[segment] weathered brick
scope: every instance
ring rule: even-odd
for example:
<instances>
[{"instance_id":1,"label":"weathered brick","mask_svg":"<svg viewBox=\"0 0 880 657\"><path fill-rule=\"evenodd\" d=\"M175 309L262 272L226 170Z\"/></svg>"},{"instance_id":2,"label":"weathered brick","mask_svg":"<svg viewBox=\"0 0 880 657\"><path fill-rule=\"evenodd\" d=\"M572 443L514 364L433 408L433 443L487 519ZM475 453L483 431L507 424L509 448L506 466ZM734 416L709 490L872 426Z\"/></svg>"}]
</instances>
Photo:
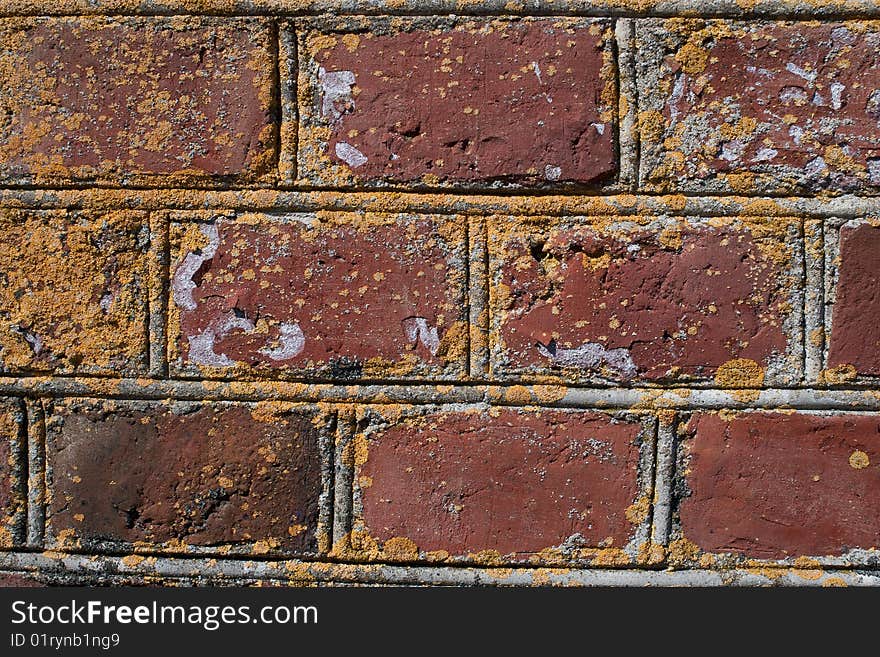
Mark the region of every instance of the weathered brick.
<instances>
[{"instance_id":1,"label":"weathered brick","mask_svg":"<svg viewBox=\"0 0 880 657\"><path fill-rule=\"evenodd\" d=\"M836 415L755 412L736 415L698 413L683 427L686 437L680 449L680 489L685 492L679 507L681 537L708 553L728 553L762 559L841 556L854 549L873 549L880 545L880 518L877 513L880 498L880 417L867 415Z\"/></svg>"},{"instance_id":2,"label":"weathered brick","mask_svg":"<svg viewBox=\"0 0 880 657\"><path fill-rule=\"evenodd\" d=\"M172 359L178 371L224 375L256 370L272 376L307 376L339 379L428 375L454 377L464 373L467 351L464 226L454 217L319 213L276 216L249 214L208 224L176 224L172 239L177 254L172 279Z\"/></svg>"},{"instance_id":3,"label":"weathered brick","mask_svg":"<svg viewBox=\"0 0 880 657\"><path fill-rule=\"evenodd\" d=\"M235 548L252 553L315 553L321 532L319 505L323 491L321 445L326 435L326 419L313 410L279 402L255 404L179 402L175 403L73 400L54 403L47 413L47 456L50 503L47 526L49 544L63 549L78 546L93 548L122 543L148 544L155 549L180 550L189 546Z\"/></svg>"},{"instance_id":4,"label":"weathered brick","mask_svg":"<svg viewBox=\"0 0 880 657\"><path fill-rule=\"evenodd\" d=\"M726 387L759 386L766 381L798 381L799 358L799 319L800 255L796 241L798 226L795 220L772 218L690 220L608 217L559 219L500 219L490 224L489 242L490 270L494 276L490 293L492 370L498 376L564 376L566 381L617 381L712 380Z\"/></svg>"},{"instance_id":5,"label":"weathered brick","mask_svg":"<svg viewBox=\"0 0 880 657\"><path fill-rule=\"evenodd\" d=\"M586 411L461 408L433 408L404 414L401 418L375 416L373 424L355 437L352 451L356 466L356 497L359 513L351 540L357 556L369 558L442 560L449 559L553 562L558 561L629 562L638 548L638 534L649 514L648 472L640 464L641 457L649 455L651 438L642 419L632 416L615 416Z\"/></svg>"},{"instance_id":6,"label":"weathered brick","mask_svg":"<svg viewBox=\"0 0 880 657\"><path fill-rule=\"evenodd\" d=\"M1 59L0 105L6 116L0 127L0 182L44 185L96 180L112 184L141 184L252 180L270 172L275 159L272 45L268 21L260 19L74 17L2 20L0 27L4 49Z\"/></svg>"},{"instance_id":7,"label":"weathered brick","mask_svg":"<svg viewBox=\"0 0 880 657\"><path fill-rule=\"evenodd\" d=\"M649 188L741 192L814 192L822 190L877 192L880 182L880 22L824 23L764 23L670 19L646 22L640 32L640 117L642 148L642 175Z\"/></svg>"},{"instance_id":8,"label":"weathered brick","mask_svg":"<svg viewBox=\"0 0 880 657\"><path fill-rule=\"evenodd\" d=\"M150 238L146 213L129 211L106 212L24 211L0 210L0 295L0 371L11 373L41 372L123 374L143 372L146 366L146 308Z\"/></svg>"},{"instance_id":9,"label":"weathered brick","mask_svg":"<svg viewBox=\"0 0 880 657\"><path fill-rule=\"evenodd\" d=\"M441 19L403 24L374 23L358 32L305 31L301 43L299 172L304 182L323 185L344 184L420 183L424 185L493 184L597 183L612 178L616 170L616 90L610 21L573 19L460 22Z\"/></svg>"},{"instance_id":10,"label":"weathered brick","mask_svg":"<svg viewBox=\"0 0 880 657\"><path fill-rule=\"evenodd\" d=\"M0 588L31 588L45 586L31 573L0 573Z\"/></svg>"},{"instance_id":11,"label":"weathered brick","mask_svg":"<svg viewBox=\"0 0 880 657\"><path fill-rule=\"evenodd\" d=\"M20 543L25 519L25 483L22 478L27 469L23 463L23 434L24 412L20 400L0 399L0 549L10 548Z\"/></svg>"},{"instance_id":12,"label":"weathered brick","mask_svg":"<svg viewBox=\"0 0 880 657\"><path fill-rule=\"evenodd\" d=\"M850 376L858 374L875 376L880 375L880 273L877 268L880 251L880 227L866 223L854 222L843 226L840 230L838 277L833 308L832 323L828 359L828 365L844 376L849 372Z\"/></svg>"}]
</instances>

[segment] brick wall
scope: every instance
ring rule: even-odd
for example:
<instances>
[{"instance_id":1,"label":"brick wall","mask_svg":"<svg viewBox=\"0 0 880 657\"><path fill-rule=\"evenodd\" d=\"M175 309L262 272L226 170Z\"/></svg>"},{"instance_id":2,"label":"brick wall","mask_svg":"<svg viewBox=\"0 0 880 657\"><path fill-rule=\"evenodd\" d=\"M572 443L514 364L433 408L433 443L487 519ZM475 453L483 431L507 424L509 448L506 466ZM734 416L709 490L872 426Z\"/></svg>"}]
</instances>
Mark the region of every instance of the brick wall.
<instances>
[{"instance_id":1,"label":"brick wall","mask_svg":"<svg viewBox=\"0 0 880 657\"><path fill-rule=\"evenodd\" d=\"M232 2L0 2L0 514L0 583L289 582L472 584L880 584L880 87L880 13L873 2L719 1L713 2L394 2L259 0Z\"/></svg>"}]
</instances>

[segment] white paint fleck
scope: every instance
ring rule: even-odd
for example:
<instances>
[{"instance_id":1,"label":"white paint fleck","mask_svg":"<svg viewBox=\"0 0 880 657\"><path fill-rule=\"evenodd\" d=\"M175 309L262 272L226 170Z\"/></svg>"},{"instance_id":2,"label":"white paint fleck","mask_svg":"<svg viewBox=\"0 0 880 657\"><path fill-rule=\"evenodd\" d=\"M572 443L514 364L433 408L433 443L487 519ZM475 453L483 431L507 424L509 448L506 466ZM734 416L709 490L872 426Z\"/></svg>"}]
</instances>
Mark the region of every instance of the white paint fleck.
<instances>
[{"instance_id":1,"label":"white paint fleck","mask_svg":"<svg viewBox=\"0 0 880 657\"><path fill-rule=\"evenodd\" d=\"M775 73L765 68L752 66L747 66L746 68L747 72L754 73L759 75L763 77L771 78L775 77Z\"/></svg>"},{"instance_id":2,"label":"white paint fleck","mask_svg":"<svg viewBox=\"0 0 880 657\"><path fill-rule=\"evenodd\" d=\"M594 128L599 135L604 135L605 129L606 127L604 123L591 123L590 125Z\"/></svg>"},{"instance_id":3,"label":"white paint fleck","mask_svg":"<svg viewBox=\"0 0 880 657\"><path fill-rule=\"evenodd\" d=\"M871 184L880 185L880 158L867 160L867 169L869 180Z\"/></svg>"},{"instance_id":4,"label":"white paint fleck","mask_svg":"<svg viewBox=\"0 0 880 657\"><path fill-rule=\"evenodd\" d=\"M216 320L207 326L201 333L188 336L189 346L188 358L190 362L199 365L204 365L216 367L229 367L235 365L239 362L231 359L225 354L218 354L215 350L215 342L223 338L236 328L249 332L254 330L254 324L246 318L237 316L230 310L227 315Z\"/></svg>"},{"instance_id":5,"label":"white paint fleck","mask_svg":"<svg viewBox=\"0 0 880 657\"><path fill-rule=\"evenodd\" d=\"M866 112L880 123L880 89L875 89L869 96L865 108Z\"/></svg>"},{"instance_id":6,"label":"white paint fleck","mask_svg":"<svg viewBox=\"0 0 880 657\"><path fill-rule=\"evenodd\" d=\"M752 161L757 162L770 161L778 155L778 151L775 149L767 147L763 147L759 149Z\"/></svg>"},{"instance_id":7,"label":"white paint fleck","mask_svg":"<svg viewBox=\"0 0 880 657\"><path fill-rule=\"evenodd\" d=\"M549 345L537 344L538 351L544 356L551 359L553 364L565 367L577 367L586 369L597 370L604 366L628 377L636 376L637 368L628 350L624 348L606 349L602 344L589 342L573 349L557 348L554 340Z\"/></svg>"},{"instance_id":8,"label":"white paint fleck","mask_svg":"<svg viewBox=\"0 0 880 657\"><path fill-rule=\"evenodd\" d=\"M629 255L633 256L639 253L642 249L641 245L634 243L627 245L626 250Z\"/></svg>"},{"instance_id":9,"label":"white paint fleck","mask_svg":"<svg viewBox=\"0 0 880 657\"><path fill-rule=\"evenodd\" d=\"M110 309L115 298L115 295L109 291L102 295L99 301L99 306L103 312L108 313Z\"/></svg>"},{"instance_id":10,"label":"white paint fleck","mask_svg":"<svg viewBox=\"0 0 880 657\"><path fill-rule=\"evenodd\" d=\"M820 155L807 163L804 169L806 174L809 176L817 176L822 174L827 168L824 160Z\"/></svg>"},{"instance_id":11,"label":"white paint fleck","mask_svg":"<svg viewBox=\"0 0 880 657\"><path fill-rule=\"evenodd\" d=\"M684 93L685 85L685 76L680 74L676 76L669 102L670 118L673 123L676 121L679 113L677 106Z\"/></svg>"},{"instance_id":12,"label":"white paint fleck","mask_svg":"<svg viewBox=\"0 0 880 657\"><path fill-rule=\"evenodd\" d=\"M40 337L36 334L26 330L22 332L25 339L30 345L34 355L38 355L42 352L43 343Z\"/></svg>"},{"instance_id":13,"label":"white paint fleck","mask_svg":"<svg viewBox=\"0 0 880 657\"><path fill-rule=\"evenodd\" d=\"M546 165L544 171L544 175L547 180L552 181L557 181L560 179L562 172L561 168L557 166Z\"/></svg>"},{"instance_id":14,"label":"white paint fleck","mask_svg":"<svg viewBox=\"0 0 880 657\"><path fill-rule=\"evenodd\" d=\"M440 341L437 328L429 326L426 319L421 317L410 317L402 320L402 326L407 340L412 343L419 342L428 349L431 355L436 355L440 346Z\"/></svg>"},{"instance_id":15,"label":"white paint fleck","mask_svg":"<svg viewBox=\"0 0 880 657\"><path fill-rule=\"evenodd\" d=\"M823 96L817 92L815 92L812 99L812 104L819 107L824 107L829 105Z\"/></svg>"},{"instance_id":16,"label":"white paint fleck","mask_svg":"<svg viewBox=\"0 0 880 657\"><path fill-rule=\"evenodd\" d=\"M779 93L779 98L783 103L804 104L808 101L808 94L803 88L796 86L784 86Z\"/></svg>"},{"instance_id":17,"label":"white paint fleck","mask_svg":"<svg viewBox=\"0 0 880 657\"><path fill-rule=\"evenodd\" d=\"M720 156L723 159L729 162L737 161L742 155L744 148L743 144L736 140L734 140L722 143L722 148Z\"/></svg>"},{"instance_id":18,"label":"white paint fleck","mask_svg":"<svg viewBox=\"0 0 880 657\"><path fill-rule=\"evenodd\" d=\"M802 142L802 138L804 134L804 130L800 127L796 125L791 125L789 128L789 136L792 137L795 144L800 146Z\"/></svg>"},{"instance_id":19,"label":"white paint fleck","mask_svg":"<svg viewBox=\"0 0 880 657\"><path fill-rule=\"evenodd\" d=\"M817 77L817 73L814 71L808 71L802 68L791 62L786 64L786 70L803 79L813 83Z\"/></svg>"},{"instance_id":20,"label":"white paint fleck","mask_svg":"<svg viewBox=\"0 0 880 657\"><path fill-rule=\"evenodd\" d=\"M335 152L338 157L352 168L356 168L366 163L368 159L363 153L353 146L345 142L337 142L335 146Z\"/></svg>"},{"instance_id":21,"label":"white paint fleck","mask_svg":"<svg viewBox=\"0 0 880 657\"><path fill-rule=\"evenodd\" d=\"M219 246L219 233L216 224L200 224L199 228L209 241L207 245L199 249L199 253L194 252L188 253L184 259L174 272L171 283L172 291L175 302L178 306L186 310L195 310L197 305L193 297L193 292L198 285L192 279L203 263L213 258Z\"/></svg>"},{"instance_id":22,"label":"white paint fleck","mask_svg":"<svg viewBox=\"0 0 880 657\"><path fill-rule=\"evenodd\" d=\"M273 348L265 347L258 351L275 361L289 359L298 355L303 351L305 344L305 337L300 327L297 323L280 323L279 328L280 334L278 340L278 346Z\"/></svg>"},{"instance_id":23,"label":"white paint fleck","mask_svg":"<svg viewBox=\"0 0 880 657\"><path fill-rule=\"evenodd\" d=\"M544 84L541 77L541 70L537 61L531 61L531 67L537 78L540 84Z\"/></svg>"},{"instance_id":24,"label":"white paint fleck","mask_svg":"<svg viewBox=\"0 0 880 657\"><path fill-rule=\"evenodd\" d=\"M846 88L845 85L838 82L834 82L830 85L831 99L831 105L834 110L838 110L842 108L843 104L843 99L842 95Z\"/></svg>"},{"instance_id":25,"label":"white paint fleck","mask_svg":"<svg viewBox=\"0 0 880 657\"><path fill-rule=\"evenodd\" d=\"M337 106L341 102L352 107L354 106L354 98L352 94L352 88L356 81L355 73L347 70L327 72L322 66L317 73L322 90L322 97L321 112L323 117L338 121L344 113Z\"/></svg>"}]
</instances>

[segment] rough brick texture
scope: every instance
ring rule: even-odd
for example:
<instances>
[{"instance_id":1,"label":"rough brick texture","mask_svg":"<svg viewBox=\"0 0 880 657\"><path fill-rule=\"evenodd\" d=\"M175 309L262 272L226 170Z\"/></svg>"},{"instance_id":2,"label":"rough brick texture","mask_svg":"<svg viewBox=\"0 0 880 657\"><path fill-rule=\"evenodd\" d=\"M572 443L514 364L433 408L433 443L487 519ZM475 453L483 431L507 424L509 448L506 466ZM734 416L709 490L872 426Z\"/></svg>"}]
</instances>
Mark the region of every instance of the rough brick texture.
<instances>
[{"instance_id":1,"label":"rough brick texture","mask_svg":"<svg viewBox=\"0 0 880 657\"><path fill-rule=\"evenodd\" d=\"M246 215L233 220L175 226L175 244L179 249L172 278L174 314L179 317L178 362L183 371L250 370L345 379L362 377L460 374L467 351L464 294L464 234L458 222L443 217L370 215L363 219L353 215L292 214L280 217Z\"/></svg>"},{"instance_id":2,"label":"rough brick texture","mask_svg":"<svg viewBox=\"0 0 880 657\"><path fill-rule=\"evenodd\" d=\"M639 66L643 66L641 118L643 141L642 173L651 186L661 189L736 191L795 191L813 193L822 190L863 190L874 194L880 185L880 150L877 145L880 111L880 22L814 24L792 23L751 23L673 19L646 23L640 35L643 45L656 48Z\"/></svg>"},{"instance_id":3,"label":"rough brick texture","mask_svg":"<svg viewBox=\"0 0 880 657\"><path fill-rule=\"evenodd\" d=\"M544 551L544 558L567 558L586 548L607 548L596 557L628 558L622 550L635 536L637 527L644 521L649 502L639 472L644 427L637 418L615 418L591 412L546 411L539 413L513 409L490 411L476 409L468 411L436 411L408 417L365 434L355 449L363 535L355 537L355 546L368 551L376 542L389 558L410 558L420 552L435 560L458 556L476 560L500 556L523 561Z\"/></svg>"},{"instance_id":4,"label":"rough brick texture","mask_svg":"<svg viewBox=\"0 0 880 657\"><path fill-rule=\"evenodd\" d=\"M643 226L610 220L510 221L491 225L489 247L494 283L492 289L493 371L563 376L567 379L635 381L720 379L722 384L761 385L769 368L774 378L791 381L797 370L795 344L796 277L800 276L797 251L786 243L794 224L776 219L735 222L656 221Z\"/></svg>"},{"instance_id":5,"label":"rough brick texture","mask_svg":"<svg viewBox=\"0 0 880 657\"><path fill-rule=\"evenodd\" d=\"M279 0L8 0L0 21L0 584L401 584L498 585L741 584L880 584L880 289L880 6L867 0L559 1Z\"/></svg>"},{"instance_id":6,"label":"rough brick texture","mask_svg":"<svg viewBox=\"0 0 880 657\"><path fill-rule=\"evenodd\" d=\"M530 22L480 21L429 29L415 25L404 31L381 29L373 33L305 33L300 49L304 56L302 117L305 124L299 151L300 177L317 184L387 181L420 184L601 182L616 171L614 86L615 74L610 48L611 30L608 21L547 20Z\"/></svg>"},{"instance_id":7,"label":"rough brick texture","mask_svg":"<svg viewBox=\"0 0 880 657\"><path fill-rule=\"evenodd\" d=\"M841 555L856 549L872 549L880 545L880 522L875 511L880 500L880 420L877 416L750 413L727 418L716 414L696 414L684 428L693 437L683 444L684 494L679 510L682 535L706 552L732 552L748 557L776 559L804 556Z\"/></svg>"},{"instance_id":8,"label":"rough brick texture","mask_svg":"<svg viewBox=\"0 0 880 657\"><path fill-rule=\"evenodd\" d=\"M59 547L96 546L117 541L179 551L189 546L241 546L258 555L270 552L309 553L318 551L319 498L322 490L320 449L322 420L313 412L281 404L260 405L179 403L172 404L76 400L54 405L47 422L47 455L50 472L51 503L48 525L51 541Z\"/></svg>"},{"instance_id":9,"label":"rough brick texture","mask_svg":"<svg viewBox=\"0 0 880 657\"><path fill-rule=\"evenodd\" d=\"M251 180L270 173L274 158L273 97L273 69L269 24L261 19L235 19L185 18L159 19L80 17L1 21L0 28L5 51L0 62L4 72L0 86L0 104L6 116L0 128L0 157L4 163L0 178L5 183L44 184L98 180L116 184L196 181Z\"/></svg>"}]
</instances>

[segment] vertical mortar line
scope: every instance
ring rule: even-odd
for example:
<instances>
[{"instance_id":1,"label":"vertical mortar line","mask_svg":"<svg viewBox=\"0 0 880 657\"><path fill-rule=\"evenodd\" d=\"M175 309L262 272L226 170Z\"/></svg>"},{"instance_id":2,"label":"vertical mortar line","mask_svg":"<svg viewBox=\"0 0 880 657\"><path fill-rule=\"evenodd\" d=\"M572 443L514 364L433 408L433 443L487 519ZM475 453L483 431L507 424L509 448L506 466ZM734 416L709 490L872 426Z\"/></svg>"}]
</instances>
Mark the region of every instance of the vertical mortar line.
<instances>
[{"instance_id":1,"label":"vertical mortar line","mask_svg":"<svg viewBox=\"0 0 880 657\"><path fill-rule=\"evenodd\" d=\"M804 375L806 384L810 386L816 383L822 369L823 357L826 340L824 325L825 281L825 256L824 221L816 218L804 220L804 251L803 255L804 277Z\"/></svg>"},{"instance_id":2,"label":"vertical mortar line","mask_svg":"<svg viewBox=\"0 0 880 657\"><path fill-rule=\"evenodd\" d=\"M658 417L657 430L657 457L655 465L654 502L654 511L652 519L652 535L651 539L654 544L666 546L668 543L671 521L673 483L675 474L676 448L675 434L679 419L677 411L667 423L662 417Z\"/></svg>"},{"instance_id":3,"label":"vertical mortar line","mask_svg":"<svg viewBox=\"0 0 880 657\"><path fill-rule=\"evenodd\" d=\"M473 337L473 314L474 300L471 291L472 270L471 257L471 234L470 225L471 221L469 215L456 215L457 220L463 223L464 237L464 247L466 251L464 266L466 305L466 315L468 324L467 329L467 356L465 366L465 377L469 379L472 371L473 351L475 345Z\"/></svg>"},{"instance_id":4,"label":"vertical mortar line","mask_svg":"<svg viewBox=\"0 0 880 657\"><path fill-rule=\"evenodd\" d=\"M635 129L638 100L638 91L636 79L635 44L635 22L631 19L618 19L615 23L615 38L617 50L617 64L616 68L618 92L618 154L620 165L619 181L622 187L634 192L638 189L639 145L638 131Z\"/></svg>"},{"instance_id":5,"label":"vertical mortar line","mask_svg":"<svg viewBox=\"0 0 880 657\"><path fill-rule=\"evenodd\" d=\"M334 489L332 539L332 547L333 551L344 542L351 530L352 525L353 491L353 467L352 440L354 431L352 409L343 406L338 412L335 435L334 458Z\"/></svg>"},{"instance_id":6,"label":"vertical mortar line","mask_svg":"<svg viewBox=\"0 0 880 657\"><path fill-rule=\"evenodd\" d=\"M842 226L852 220L843 216L823 220L823 230L822 234L823 244L823 256L822 260L823 270L823 299L821 314L823 343L819 355L819 376L828 361L828 352L833 325L834 306L836 299L837 285L839 272L840 238Z\"/></svg>"},{"instance_id":7,"label":"vertical mortar line","mask_svg":"<svg viewBox=\"0 0 880 657\"><path fill-rule=\"evenodd\" d=\"M28 461L27 504L27 530L26 545L30 548L43 548L45 541L46 505L48 498L47 492L48 488L46 477L47 473L46 462L46 437L45 411L42 398L27 400L27 414L28 440L27 457Z\"/></svg>"},{"instance_id":8,"label":"vertical mortar line","mask_svg":"<svg viewBox=\"0 0 880 657\"><path fill-rule=\"evenodd\" d=\"M645 521L644 535L642 538L642 543L653 543L653 531L654 525L657 483L657 463L660 415L652 412L649 416L651 420L650 432L651 438L651 446L650 455L645 456L641 459L644 466L650 469L644 476L647 482L649 488L647 492L650 496L650 504L648 510L648 515Z\"/></svg>"},{"instance_id":9,"label":"vertical mortar line","mask_svg":"<svg viewBox=\"0 0 880 657\"><path fill-rule=\"evenodd\" d=\"M319 507L319 520L318 524L321 530L318 540L318 550L320 556L324 556L332 550L335 518L335 488L336 436L338 431L339 413L337 408L333 407L332 411L325 414L329 431L322 432L321 437L320 451L322 483L321 501Z\"/></svg>"},{"instance_id":10,"label":"vertical mortar line","mask_svg":"<svg viewBox=\"0 0 880 657\"><path fill-rule=\"evenodd\" d=\"M296 177L298 138L297 73L299 69L298 58L298 32L291 21L276 24L276 37L277 47L275 72L276 78L275 82L278 96L277 161L277 170L279 185L283 187L294 184Z\"/></svg>"},{"instance_id":11,"label":"vertical mortar line","mask_svg":"<svg viewBox=\"0 0 880 657\"><path fill-rule=\"evenodd\" d=\"M488 375L488 275L485 218L478 216L467 217L469 249L468 263L469 331L469 377L484 381Z\"/></svg>"},{"instance_id":12,"label":"vertical mortar line","mask_svg":"<svg viewBox=\"0 0 880 657\"><path fill-rule=\"evenodd\" d=\"M21 398L15 399L20 420L18 424L15 442L12 446L13 459L15 464L17 479L15 483L15 492L22 505L16 513L14 529L13 544L17 546L26 545L28 538L28 519L30 504L28 492L29 469L28 447L29 443L28 432L30 424L27 411L27 402Z\"/></svg>"},{"instance_id":13,"label":"vertical mortar line","mask_svg":"<svg viewBox=\"0 0 880 657\"><path fill-rule=\"evenodd\" d=\"M168 281L170 273L169 234L168 212L151 212L149 217L150 238L148 296L149 374L153 377L166 377L168 373L166 331L167 304L169 285Z\"/></svg>"}]
</instances>

